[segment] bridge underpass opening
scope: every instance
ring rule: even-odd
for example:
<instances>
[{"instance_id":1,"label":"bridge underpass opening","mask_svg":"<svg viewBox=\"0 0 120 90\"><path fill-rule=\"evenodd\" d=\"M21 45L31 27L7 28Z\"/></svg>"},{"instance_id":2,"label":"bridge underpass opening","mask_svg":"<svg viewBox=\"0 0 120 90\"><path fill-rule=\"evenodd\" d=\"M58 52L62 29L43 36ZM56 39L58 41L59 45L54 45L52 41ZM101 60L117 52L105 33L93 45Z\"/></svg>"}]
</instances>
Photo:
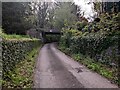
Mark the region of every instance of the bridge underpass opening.
<instances>
[{"instance_id":1,"label":"bridge underpass opening","mask_svg":"<svg viewBox=\"0 0 120 90\"><path fill-rule=\"evenodd\" d=\"M59 42L61 35L56 35L52 34L54 35L46 34L46 42L45 43L55 42Z\"/></svg>"},{"instance_id":2,"label":"bridge underpass opening","mask_svg":"<svg viewBox=\"0 0 120 90\"><path fill-rule=\"evenodd\" d=\"M60 38L62 33L58 32L43 32L42 38L43 36L43 42L45 43L58 42L59 42Z\"/></svg>"}]
</instances>

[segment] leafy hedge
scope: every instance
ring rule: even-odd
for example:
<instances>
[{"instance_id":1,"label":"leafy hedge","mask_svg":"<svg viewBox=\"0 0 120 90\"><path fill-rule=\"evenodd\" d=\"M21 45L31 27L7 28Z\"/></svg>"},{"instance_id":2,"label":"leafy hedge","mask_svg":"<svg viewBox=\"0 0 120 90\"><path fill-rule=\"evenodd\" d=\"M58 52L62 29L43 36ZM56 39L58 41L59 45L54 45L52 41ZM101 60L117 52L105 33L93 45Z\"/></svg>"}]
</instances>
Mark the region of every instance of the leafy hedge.
<instances>
[{"instance_id":1,"label":"leafy hedge","mask_svg":"<svg viewBox=\"0 0 120 90\"><path fill-rule=\"evenodd\" d=\"M82 54L90 57L97 61L101 61L100 62L110 66L112 65L113 66L116 64L118 64L118 38L120 34L120 29L119 25L120 17L120 13L116 14L111 14L113 15L106 14L101 15L98 19L100 19L100 21L98 22L94 21L87 24L85 25L87 26L82 27L80 31L79 30L78 28L69 30L64 29L63 32L63 37L62 35L60 43L67 48L69 48L70 51L71 49L71 53L82 53ZM79 24L77 23L78 26L82 24L84 22L82 22Z\"/></svg>"},{"instance_id":2,"label":"leafy hedge","mask_svg":"<svg viewBox=\"0 0 120 90\"><path fill-rule=\"evenodd\" d=\"M117 65L118 60L117 56L118 48L118 37L117 35L111 36L107 36L106 33L102 34L99 33L101 32L95 33L83 33L79 31L75 30L66 30L65 29L64 34L61 38L60 44L64 46L69 49L71 53L80 53L82 54L90 57L97 61L101 61L100 62L110 66L113 64L114 65L116 64Z\"/></svg>"},{"instance_id":3,"label":"leafy hedge","mask_svg":"<svg viewBox=\"0 0 120 90\"><path fill-rule=\"evenodd\" d=\"M20 61L24 60L24 59L29 52L33 50L33 48L38 47L40 44L40 40L33 40L30 39L26 40L3 40L2 43L2 55L3 69L3 80L9 80L9 75L8 75L10 70L11 71L16 67L14 66L20 62Z\"/></svg>"},{"instance_id":4,"label":"leafy hedge","mask_svg":"<svg viewBox=\"0 0 120 90\"><path fill-rule=\"evenodd\" d=\"M85 26L81 28L81 30L77 29L79 28L69 29L63 29L63 35L61 36L60 43L60 49L71 56L74 56L75 54L75 58L80 59L79 62L85 62L87 61L92 62L95 64L100 63L101 65L100 64L101 68L103 66L109 68L108 70L112 71L112 78L115 82L119 83L120 82L119 79L119 59L118 61L120 54L119 56L118 44L120 33L119 20L120 22L120 13L119 13L115 15L114 14L112 15L104 14L106 15L101 15L99 19L101 20L98 22L91 22L89 23ZM80 58L81 56L79 55L83 55L85 57L89 57L90 59L85 61L83 58L81 60ZM90 67L92 66L91 63L87 63L86 65L90 66ZM76 24L78 25L77 27L82 24L82 21L80 24ZM97 71L101 74L100 70ZM108 75L104 75L105 77ZM76 56L77 54L77 58ZM95 66L94 64L93 66ZM92 60L94 61L91 61Z\"/></svg>"},{"instance_id":5,"label":"leafy hedge","mask_svg":"<svg viewBox=\"0 0 120 90\"><path fill-rule=\"evenodd\" d=\"M76 60L79 59L78 61L82 62L83 63L84 61L84 65L87 65L89 69L90 68L92 67L93 68L92 70L96 71L97 68L97 71L98 72L112 81L112 82L119 83L118 74L119 70L118 61L119 63L118 59L119 55L118 54L118 35L116 35L110 36L105 34L107 33L101 34L99 33L101 32L95 33L84 33L77 30L65 30L63 31L64 33L62 37L61 36L60 45L60 49L64 51L67 55L68 54L73 57L74 55L78 55L74 57L78 59L74 59ZM105 71L101 70L104 69L101 67L106 67L110 70L111 74L109 76L109 72L105 72L107 69L103 70ZM87 57L91 58L89 60L81 58L80 54L81 55L85 56L83 57ZM96 66L97 64L95 63L100 63L98 66L102 68L98 68ZM93 63L88 63L88 62L92 62Z\"/></svg>"}]
</instances>

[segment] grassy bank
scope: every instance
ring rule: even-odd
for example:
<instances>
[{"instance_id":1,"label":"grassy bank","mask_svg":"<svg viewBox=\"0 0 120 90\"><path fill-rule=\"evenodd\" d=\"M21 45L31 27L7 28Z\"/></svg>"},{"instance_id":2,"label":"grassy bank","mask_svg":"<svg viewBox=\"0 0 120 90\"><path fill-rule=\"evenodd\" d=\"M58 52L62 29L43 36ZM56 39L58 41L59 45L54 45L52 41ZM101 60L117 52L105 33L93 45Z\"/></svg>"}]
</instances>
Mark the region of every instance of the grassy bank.
<instances>
[{"instance_id":1,"label":"grassy bank","mask_svg":"<svg viewBox=\"0 0 120 90\"><path fill-rule=\"evenodd\" d=\"M3 87L6 88L32 88L33 84L33 75L35 62L39 51L40 47L38 47L34 49L29 53L28 54L25 59L26 60L21 61L20 63L16 65L13 71L10 71L8 75L9 75L9 79L11 80L7 81L3 81Z\"/></svg>"}]
</instances>

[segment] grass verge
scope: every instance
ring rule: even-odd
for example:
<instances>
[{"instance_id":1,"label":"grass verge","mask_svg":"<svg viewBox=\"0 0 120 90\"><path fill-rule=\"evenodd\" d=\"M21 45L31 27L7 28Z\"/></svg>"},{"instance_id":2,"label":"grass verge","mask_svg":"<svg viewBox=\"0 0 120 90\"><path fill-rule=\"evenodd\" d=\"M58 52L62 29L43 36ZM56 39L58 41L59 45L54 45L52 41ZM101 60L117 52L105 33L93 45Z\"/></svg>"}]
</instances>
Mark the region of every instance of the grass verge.
<instances>
[{"instance_id":1,"label":"grass verge","mask_svg":"<svg viewBox=\"0 0 120 90\"><path fill-rule=\"evenodd\" d=\"M29 36L25 35L18 35L14 34L10 35L4 33L0 33L0 36L5 39L29 39Z\"/></svg>"},{"instance_id":2,"label":"grass verge","mask_svg":"<svg viewBox=\"0 0 120 90\"><path fill-rule=\"evenodd\" d=\"M35 62L36 58L37 58L40 47L38 47L34 49L26 56L26 59L21 62L15 66L17 67L12 71L8 73L10 74L8 74L10 78L10 80L8 81L3 81L3 88L32 88L33 84L33 75Z\"/></svg>"},{"instance_id":3,"label":"grass verge","mask_svg":"<svg viewBox=\"0 0 120 90\"><path fill-rule=\"evenodd\" d=\"M89 57L86 56L79 53L80 54L75 54L71 53L70 49L69 48L65 48L63 45L62 47L60 46L57 48L66 54L70 56L75 60L79 62L84 65L91 70L96 72L103 76L111 81L111 83L114 83L118 85L120 82L120 80L118 78L118 69L116 67L110 68L107 66L99 62L97 62Z\"/></svg>"},{"instance_id":4,"label":"grass verge","mask_svg":"<svg viewBox=\"0 0 120 90\"><path fill-rule=\"evenodd\" d=\"M15 39L20 40L26 40L26 39L28 40L33 39L37 39L35 38L31 38L27 35L22 35L10 34L3 33L1 27L0 29L0 37L7 40L17 40Z\"/></svg>"}]
</instances>

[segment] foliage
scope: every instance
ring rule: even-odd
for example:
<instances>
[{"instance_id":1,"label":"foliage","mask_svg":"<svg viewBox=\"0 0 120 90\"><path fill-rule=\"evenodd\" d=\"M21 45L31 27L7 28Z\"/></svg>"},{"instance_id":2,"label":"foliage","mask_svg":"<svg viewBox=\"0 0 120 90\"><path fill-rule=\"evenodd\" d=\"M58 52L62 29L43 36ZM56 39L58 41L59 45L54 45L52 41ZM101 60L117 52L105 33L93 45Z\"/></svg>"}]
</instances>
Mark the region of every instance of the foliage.
<instances>
[{"instance_id":1,"label":"foliage","mask_svg":"<svg viewBox=\"0 0 120 90\"><path fill-rule=\"evenodd\" d=\"M116 63L117 65L117 52L118 50L116 44L117 46L118 41L118 37L117 35L113 36L109 36L108 33L104 32L89 33L85 32L85 33L75 30L66 30L65 29L64 34L61 38L60 44L64 45L65 46L67 47L65 48L70 48L71 52L74 53L79 53L79 52L85 55L89 55L92 58L105 64L110 65L112 65L109 63Z\"/></svg>"},{"instance_id":2,"label":"foliage","mask_svg":"<svg viewBox=\"0 0 120 90\"><path fill-rule=\"evenodd\" d=\"M46 20L47 16L49 5L48 7L49 3L47 2L39 2L35 5L37 5L36 9L38 9L37 15L39 16L37 16L38 22L38 23L39 26L37 27L44 28L45 25L47 20L47 18Z\"/></svg>"},{"instance_id":3,"label":"foliage","mask_svg":"<svg viewBox=\"0 0 120 90\"><path fill-rule=\"evenodd\" d=\"M33 48L38 47L40 43L40 40L34 40L30 39L32 40L3 40L2 43L2 55L3 69L3 80L10 81L11 79L10 74L11 76L10 72L15 68L16 64L17 64L23 60L25 59L25 57L28 53L29 52L33 50Z\"/></svg>"},{"instance_id":4,"label":"foliage","mask_svg":"<svg viewBox=\"0 0 120 90\"><path fill-rule=\"evenodd\" d=\"M73 59L81 63L91 70L92 70L100 74L108 79L113 83L114 83L118 84L119 82L118 83L119 78L118 80L119 76L118 78L118 72L116 67L113 67L112 69L107 66L103 63L98 62L93 59L92 59L88 56L84 55L80 53L77 53L77 54L70 52L73 51L69 48L64 47L66 46L61 46L60 44L59 49L65 53L73 58L75 58Z\"/></svg>"},{"instance_id":5,"label":"foliage","mask_svg":"<svg viewBox=\"0 0 120 90\"><path fill-rule=\"evenodd\" d=\"M8 81L4 80L3 83L3 88L32 88L33 84L33 74L35 62L35 59L38 53L39 49L39 48L36 47L36 48L31 51L26 57L25 60L22 61L16 65L15 66L14 70L12 71L7 72L9 73L9 78L12 80Z\"/></svg>"},{"instance_id":6,"label":"foliage","mask_svg":"<svg viewBox=\"0 0 120 90\"><path fill-rule=\"evenodd\" d=\"M54 21L54 27L57 29L61 30L63 28L68 28L68 27L73 25L73 23L74 25L77 19L76 14L75 5L70 2L69 3L67 2L68 3L64 2L60 2L59 4L58 2L55 10L55 14L54 18L55 16Z\"/></svg>"},{"instance_id":7,"label":"foliage","mask_svg":"<svg viewBox=\"0 0 120 90\"><path fill-rule=\"evenodd\" d=\"M100 2L99 0L95 0L94 4L93 2L94 6L94 10L100 15L102 13L107 13L105 12L110 13L118 13L120 10L119 2L114 1L112 2Z\"/></svg>"},{"instance_id":8,"label":"foliage","mask_svg":"<svg viewBox=\"0 0 120 90\"><path fill-rule=\"evenodd\" d=\"M30 29L33 25L34 27L33 22L34 22L33 18L34 18L32 14L32 11L31 10L28 2L3 2L2 5L2 28L3 28L5 33L10 34L25 34L26 32L26 30Z\"/></svg>"},{"instance_id":9,"label":"foliage","mask_svg":"<svg viewBox=\"0 0 120 90\"><path fill-rule=\"evenodd\" d=\"M94 5L94 9L99 15L101 11L100 12L102 3L97 1L93 3Z\"/></svg>"},{"instance_id":10,"label":"foliage","mask_svg":"<svg viewBox=\"0 0 120 90\"><path fill-rule=\"evenodd\" d=\"M10 34L9 35L4 33L0 33L0 36L4 39L8 39L6 40L10 39L14 40L12 39L23 39L21 40L26 39L28 40L29 38L30 40L29 36L25 35L22 35Z\"/></svg>"},{"instance_id":11,"label":"foliage","mask_svg":"<svg viewBox=\"0 0 120 90\"><path fill-rule=\"evenodd\" d=\"M2 32L2 28L0 28L0 34L4 33Z\"/></svg>"},{"instance_id":12,"label":"foliage","mask_svg":"<svg viewBox=\"0 0 120 90\"><path fill-rule=\"evenodd\" d=\"M86 57L90 57L92 59L87 58L87 61L83 62L86 66L86 63L88 63L87 66L88 67L97 72L98 72L104 76L109 78L113 80L118 83L117 70L116 70L118 67L118 60L119 56L118 49L118 40L119 40L118 36L120 35L119 26L119 13L116 15L111 15L105 14L107 15L102 15L100 16L101 18L100 22L92 22L85 26L82 31L80 31L72 29L71 30L67 29L63 30L63 35L61 36L60 43L60 47L65 47L63 48L62 48L66 53L70 55L74 55L75 53L75 59L77 59L77 61L82 60L80 54L81 54ZM103 65L102 67L106 66L107 68L111 68L107 70L105 69L100 69L99 71L99 68L101 68L101 65L97 65L97 62ZM109 72L108 70L112 70L113 68L113 72ZM111 74L115 73L114 74L114 75ZM92 62L94 63L89 63Z\"/></svg>"},{"instance_id":13,"label":"foliage","mask_svg":"<svg viewBox=\"0 0 120 90\"><path fill-rule=\"evenodd\" d=\"M111 80L114 78L114 71L109 70L107 67L102 64L98 62L96 62L88 57L83 56L85 55L77 54L73 54L72 57L76 60L84 64L85 66L94 71L101 74L103 76Z\"/></svg>"},{"instance_id":14,"label":"foliage","mask_svg":"<svg viewBox=\"0 0 120 90\"><path fill-rule=\"evenodd\" d=\"M82 31L82 30L87 24L87 22L85 21L81 21L83 22L78 21L76 24L77 30Z\"/></svg>"},{"instance_id":15,"label":"foliage","mask_svg":"<svg viewBox=\"0 0 120 90\"><path fill-rule=\"evenodd\" d=\"M54 42L58 42L60 38L60 35L46 35L46 40L47 38L46 43Z\"/></svg>"}]
</instances>

